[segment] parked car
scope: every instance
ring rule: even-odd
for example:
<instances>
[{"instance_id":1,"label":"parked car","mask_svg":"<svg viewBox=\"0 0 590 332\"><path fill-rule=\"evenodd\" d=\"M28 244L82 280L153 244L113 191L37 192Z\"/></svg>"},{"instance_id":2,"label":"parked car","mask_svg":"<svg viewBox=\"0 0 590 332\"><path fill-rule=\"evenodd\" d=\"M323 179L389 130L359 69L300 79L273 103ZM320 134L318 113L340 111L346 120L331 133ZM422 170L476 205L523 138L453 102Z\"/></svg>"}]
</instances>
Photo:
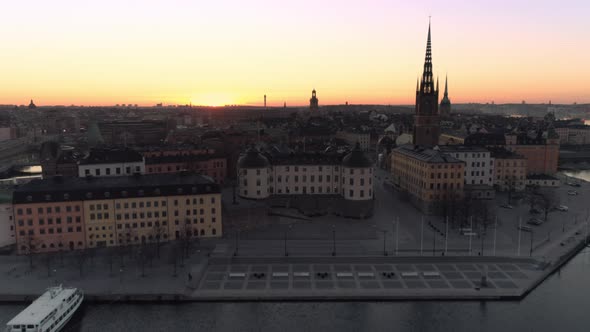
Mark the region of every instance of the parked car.
<instances>
[{"instance_id":1,"label":"parked car","mask_svg":"<svg viewBox=\"0 0 590 332\"><path fill-rule=\"evenodd\" d=\"M522 225L518 227L519 230L527 232L531 232L532 230L532 228L530 226Z\"/></svg>"},{"instance_id":2,"label":"parked car","mask_svg":"<svg viewBox=\"0 0 590 332\"><path fill-rule=\"evenodd\" d=\"M561 205L557 207L557 210L564 212L567 212L568 211L568 207L564 205Z\"/></svg>"},{"instance_id":3,"label":"parked car","mask_svg":"<svg viewBox=\"0 0 590 332\"><path fill-rule=\"evenodd\" d=\"M512 205L506 204L501 205L502 208L509 209L513 209L514 207Z\"/></svg>"},{"instance_id":4,"label":"parked car","mask_svg":"<svg viewBox=\"0 0 590 332\"><path fill-rule=\"evenodd\" d=\"M569 190L567 193L569 194L567 195L571 195L574 196L579 194L578 192L573 190Z\"/></svg>"},{"instance_id":5,"label":"parked car","mask_svg":"<svg viewBox=\"0 0 590 332\"><path fill-rule=\"evenodd\" d=\"M543 220L542 220L538 218L531 218L531 219L527 221L527 224L538 226L542 224L543 224Z\"/></svg>"},{"instance_id":6,"label":"parked car","mask_svg":"<svg viewBox=\"0 0 590 332\"><path fill-rule=\"evenodd\" d=\"M535 208L533 208L528 211L532 214L537 214L541 213L541 211Z\"/></svg>"}]
</instances>

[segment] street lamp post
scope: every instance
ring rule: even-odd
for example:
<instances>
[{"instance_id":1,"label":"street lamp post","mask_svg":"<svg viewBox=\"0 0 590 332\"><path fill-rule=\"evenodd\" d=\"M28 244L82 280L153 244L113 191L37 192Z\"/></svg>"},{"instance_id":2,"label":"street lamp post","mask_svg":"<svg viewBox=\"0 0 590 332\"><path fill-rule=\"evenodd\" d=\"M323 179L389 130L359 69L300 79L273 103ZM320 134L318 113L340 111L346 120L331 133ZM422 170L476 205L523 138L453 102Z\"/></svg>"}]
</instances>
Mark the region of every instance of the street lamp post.
<instances>
[{"instance_id":1,"label":"street lamp post","mask_svg":"<svg viewBox=\"0 0 590 332\"><path fill-rule=\"evenodd\" d=\"M290 224L287 229L284 232L284 255L286 256L290 255L288 254L287 245L287 236L288 231L290 231L292 226Z\"/></svg>"},{"instance_id":2,"label":"street lamp post","mask_svg":"<svg viewBox=\"0 0 590 332\"><path fill-rule=\"evenodd\" d=\"M335 240L336 238L335 233L336 235L335 229L335 225L332 225L333 241L333 247L332 256L335 256L336 254L336 244Z\"/></svg>"},{"instance_id":3,"label":"street lamp post","mask_svg":"<svg viewBox=\"0 0 590 332\"><path fill-rule=\"evenodd\" d=\"M238 256L239 252L239 230L236 230L235 239L235 249L234 256Z\"/></svg>"},{"instance_id":4,"label":"street lamp post","mask_svg":"<svg viewBox=\"0 0 590 332\"><path fill-rule=\"evenodd\" d=\"M383 255L386 256L388 255L386 249L386 235L387 231L386 230L382 230L383 234Z\"/></svg>"},{"instance_id":5,"label":"street lamp post","mask_svg":"<svg viewBox=\"0 0 590 332\"><path fill-rule=\"evenodd\" d=\"M530 235L530 257L532 257L533 249L533 242L534 232L531 228Z\"/></svg>"},{"instance_id":6,"label":"street lamp post","mask_svg":"<svg viewBox=\"0 0 590 332\"><path fill-rule=\"evenodd\" d=\"M434 229L432 230L433 232L433 249L432 253L434 257L435 256L436 246L436 233Z\"/></svg>"}]
</instances>

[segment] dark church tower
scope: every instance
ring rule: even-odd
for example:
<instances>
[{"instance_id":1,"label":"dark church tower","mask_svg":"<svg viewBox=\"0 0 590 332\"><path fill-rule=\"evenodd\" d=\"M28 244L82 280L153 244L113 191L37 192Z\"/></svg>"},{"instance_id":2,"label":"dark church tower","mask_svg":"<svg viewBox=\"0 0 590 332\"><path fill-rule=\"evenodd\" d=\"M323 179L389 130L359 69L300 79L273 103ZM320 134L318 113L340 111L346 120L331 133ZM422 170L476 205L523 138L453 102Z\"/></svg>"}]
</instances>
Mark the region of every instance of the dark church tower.
<instances>
[{"instance_id":1,"label":"dark church tower","mask_svg":"<svg viewBox=\"0 0 590 332\"><path fill-rule=\"evenodd\" d=\"M316 111L319 109L318 100L316 96L316 91L315 88L312 92L312 96L310 99L310 110L315 111Z\"/></svg>"},{"instance_id":2,"label":"dark church tower","mask_svg":"<svg viewBox=\"0 0 590 332\"><path fill-rule=\"evenodd\" d=\"M440 106L440 112L441 116L449 116L451 113L451 102L449 98L448 97L448 81L446 76L445 78L445 88L443 98L441 101Z\"/></svg>"},{"instance_id":3,"label":"dark church tower","mask_svg":"<svg viewBox=\"0 0 590 332\"><path fill-rule=\"evenodd\" d=\"M416 106L414 120L414 133L413 138L414 144L424 146L430 147L438 145L438 141L440 132L439 122L440 122L438 110L438 79L436 89L435 88L433 79L432 66L431 37L430 23L429 25L426 52L423 75L421 81L417 87L416 96Z\"/></svg>"}]
</instances>

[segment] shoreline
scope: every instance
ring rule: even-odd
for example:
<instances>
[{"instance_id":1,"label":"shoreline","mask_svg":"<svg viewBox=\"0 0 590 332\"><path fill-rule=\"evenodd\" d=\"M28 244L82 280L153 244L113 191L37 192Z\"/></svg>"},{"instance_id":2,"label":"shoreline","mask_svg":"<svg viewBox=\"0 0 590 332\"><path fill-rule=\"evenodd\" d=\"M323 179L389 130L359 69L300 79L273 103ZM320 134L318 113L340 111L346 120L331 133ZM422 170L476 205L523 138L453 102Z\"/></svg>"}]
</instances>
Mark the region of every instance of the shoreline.
<instances>
[{"instance_id":1,"label":"shoreline","mask_svg":"<svg viewBox=\"0 0 590 332\"><path fill-rule=\"evenodd\" d=\"M123 293L119 294L111 293L107 294L85 293L84 303L109 304L125 303L142 304L170 304L200 302L313 302L398 301L518 301L523 299L586 247L589 238L582 237L577 243L569 246L555 261L547 262L545 266L536 277L529 280L525 287L507 290L489 289L470 289L455 291L444 291L431 289L419 290L406 290L402 293L395 294L384 290L361 290L329 289L308 291L292 290L268 292L260 291L244 291L240 293L229 291L222 291L215 293L201 292L197 291L180 293ZM494 256L474 257L445 256L437 257L435 261L441 263L449 262L459 259L463 262L478 263L508 263L543 264L536 259L527 257L506 257ZM0 304L30 303L39 296L36 294L0 294ZM416 256L418 257L406 256L402 257L386 257L387 262L404 263L432 263L434 257ZM254 257L239 257L237 258L215 258L211 259L210 265L222 264L229 261L240 264L261 260ZM268 257L269 262L282 263L289 261L293 263L301 263L310 259L305 257ZM337 263L352 259L348 257L313 257L321 264L331 261ZM361 260L365 262L382 262L385 257L369 256L367 257L352 257L355 260Z\"/></svg>"}]
</instances>

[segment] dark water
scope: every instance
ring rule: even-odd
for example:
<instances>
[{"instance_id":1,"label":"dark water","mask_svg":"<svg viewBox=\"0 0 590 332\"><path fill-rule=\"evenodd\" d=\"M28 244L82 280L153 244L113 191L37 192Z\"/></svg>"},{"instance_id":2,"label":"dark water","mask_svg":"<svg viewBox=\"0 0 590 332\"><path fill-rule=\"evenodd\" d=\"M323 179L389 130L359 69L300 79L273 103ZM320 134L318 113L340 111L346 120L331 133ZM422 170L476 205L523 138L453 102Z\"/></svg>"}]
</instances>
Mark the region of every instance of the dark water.
<instances>
[{"instance_id":1,"label":"dark water","mask_svg":"<svg viewBox=\"0 0 590 332\"><path fill-rule=\"evenodd\" d=\"M317 303L313 302L293 303L201 303L174 305L141 305L119 304L87 305L76 321L71 321L65 331L283 331L472 331L590 331L590 249L585 249L558 272L553 275L523 300L518 302L452 302L448 301L410 302L337 302ZM25 307L24 305L0 305L0 322L3 326L8 320Z\"/></svg>"}]
</instances>

